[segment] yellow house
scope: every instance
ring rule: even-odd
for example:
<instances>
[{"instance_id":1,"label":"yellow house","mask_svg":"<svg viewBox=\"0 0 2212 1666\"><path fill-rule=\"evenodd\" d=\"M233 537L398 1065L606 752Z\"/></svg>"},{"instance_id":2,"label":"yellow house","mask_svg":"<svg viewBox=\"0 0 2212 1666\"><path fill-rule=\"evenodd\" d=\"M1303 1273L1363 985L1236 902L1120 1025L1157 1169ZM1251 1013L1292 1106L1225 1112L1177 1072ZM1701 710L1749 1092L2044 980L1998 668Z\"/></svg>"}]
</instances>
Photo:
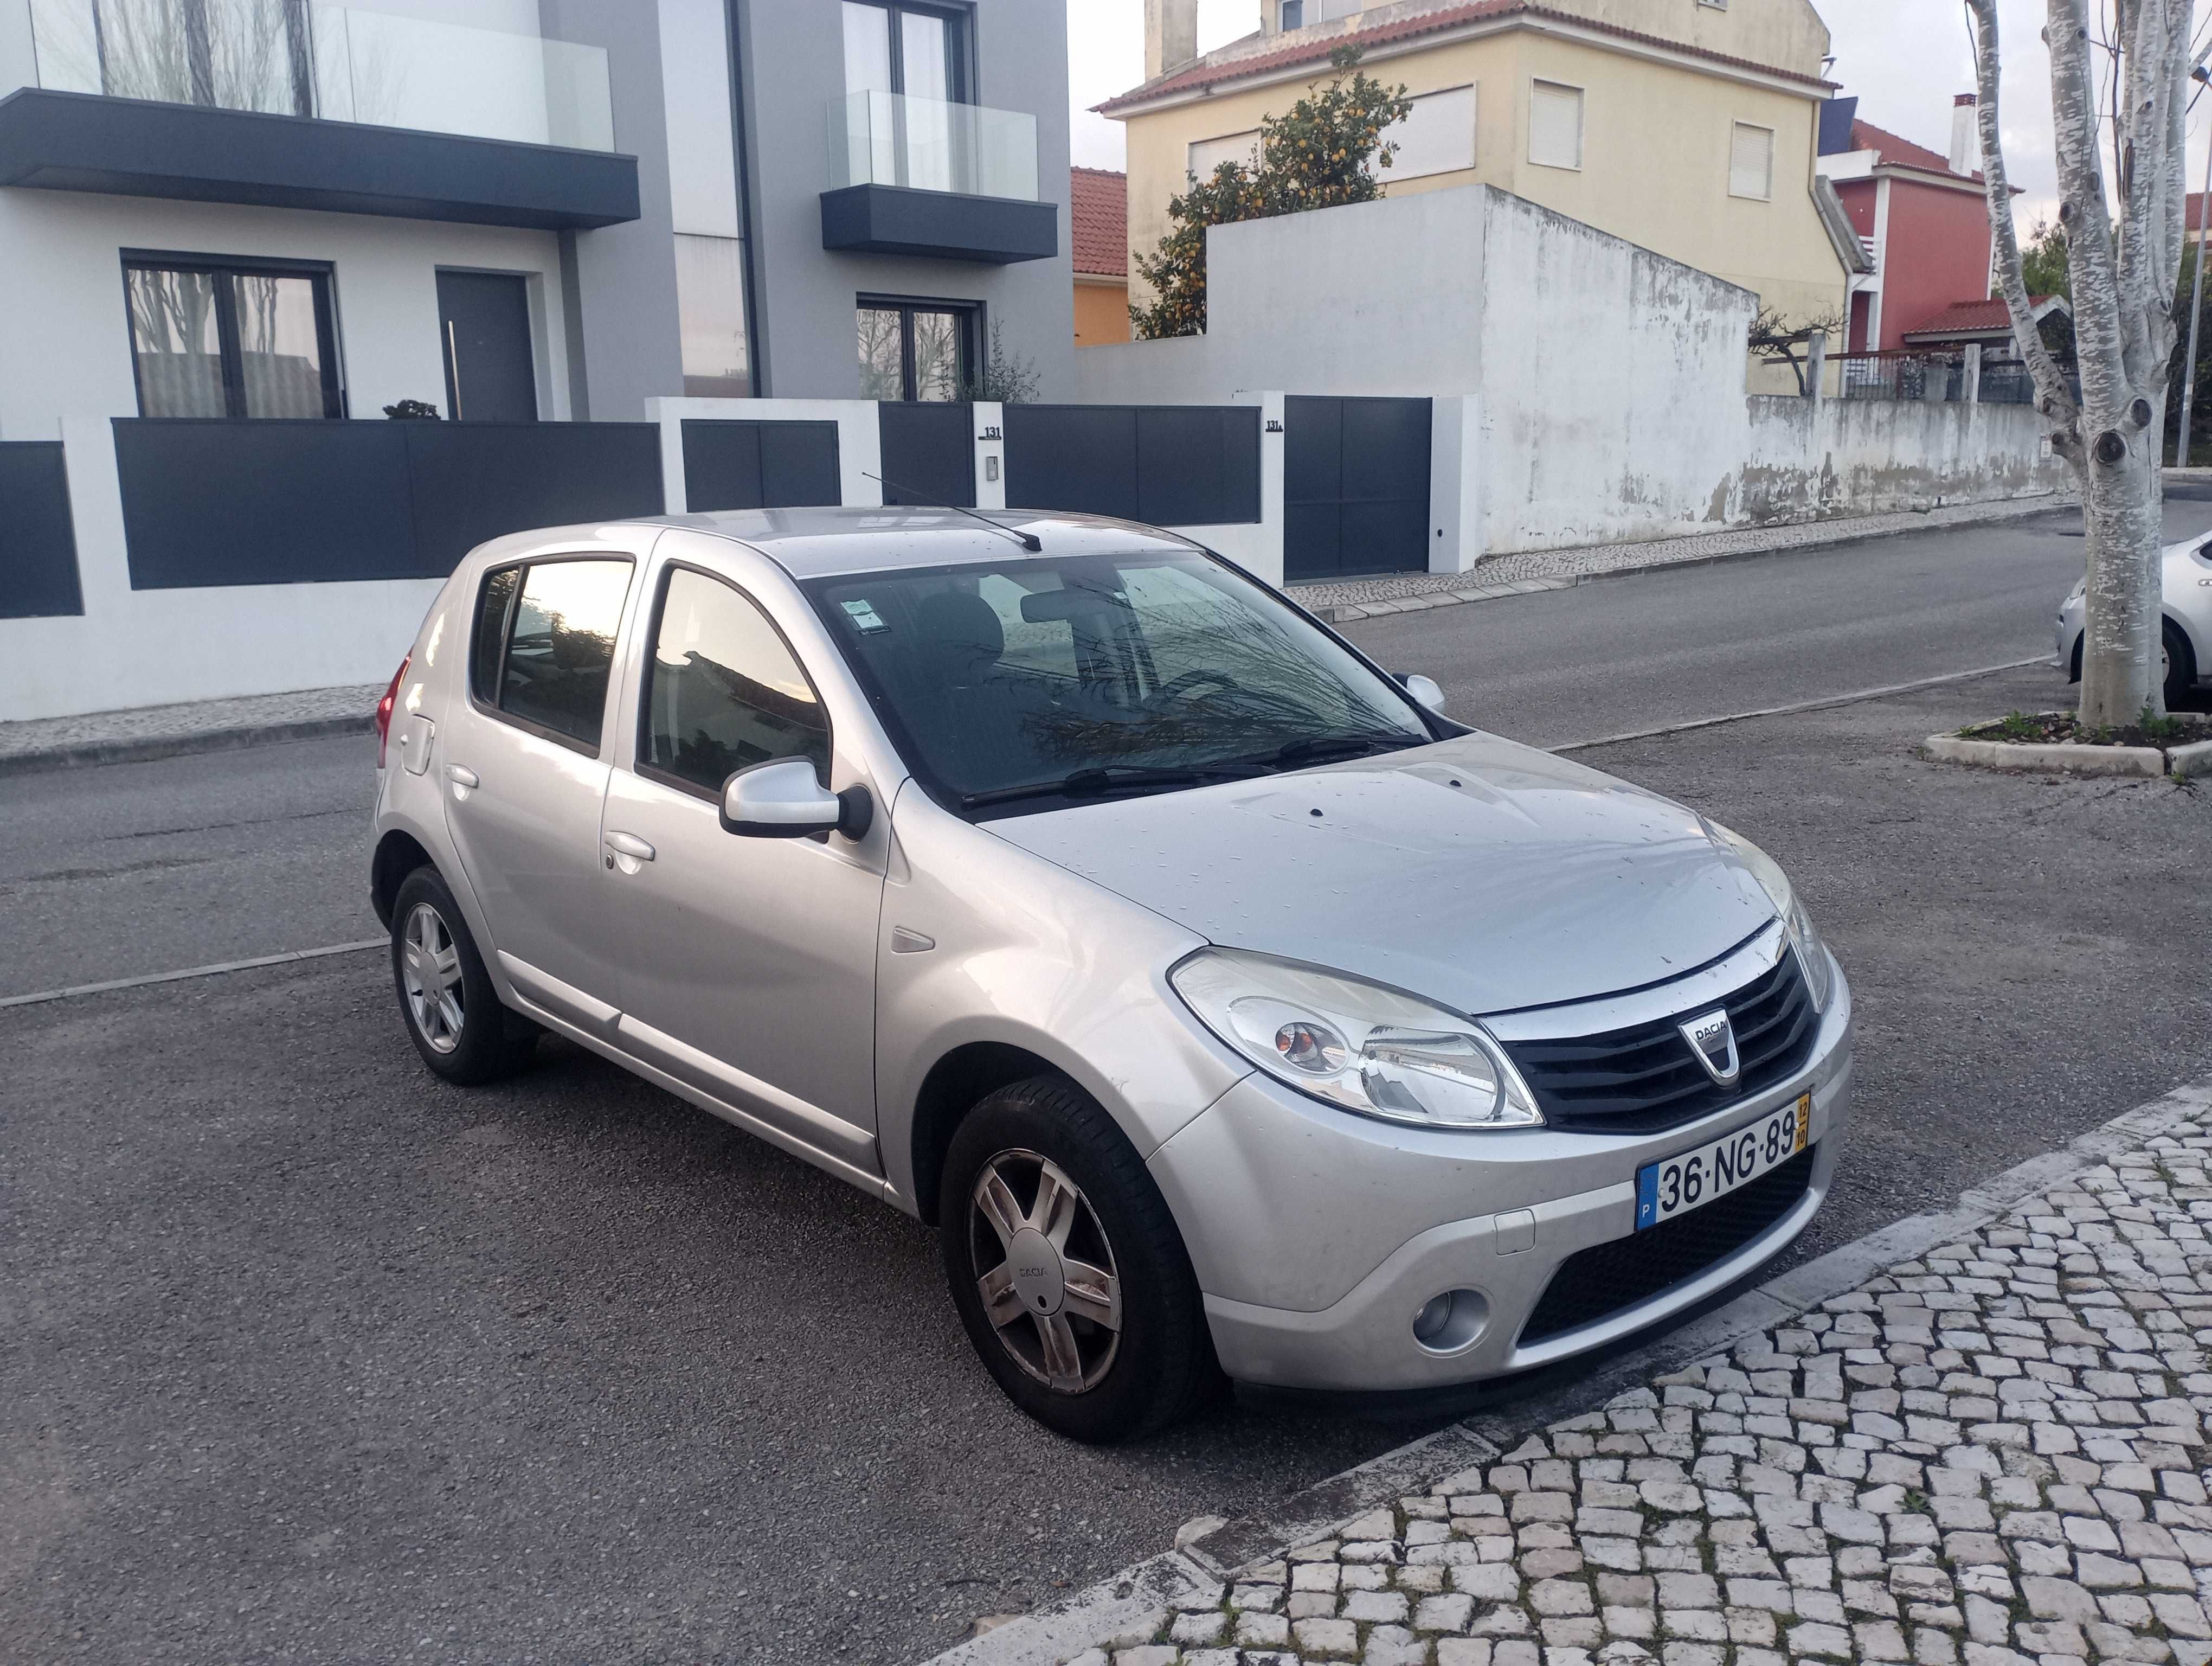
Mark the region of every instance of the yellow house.
<instances>
[{"instance_id":1,"label":"yellow house","mask_svg":"<svg viewBox=\"0 0 2212 1666\"><path fill-rule=\"evenodd\" d=\"M1814 168L1828 31L1808 0L1404 0L1359 9L1356 0L1257 0L1260 31L1201 57L1195 53L1196 0L1146 0L1147 82L1097 107L1127 125L1129 241L1148 252L1168 228L1168 203L1192 175L1254 152L1262 117L1282 113L1314 83L1331 78L1330 52L1347 44L1363 50L1362 67L1388 86L1403 82L1414 100L1412 116L1387 136L1401 148L1382 178L1390 196L1483 181L1752 290L1794 325L1843 314L1849 230L1838 207L1824 216ZM1132 271L1132 300L1150 297Z\"/></svg>"}]
</instances>

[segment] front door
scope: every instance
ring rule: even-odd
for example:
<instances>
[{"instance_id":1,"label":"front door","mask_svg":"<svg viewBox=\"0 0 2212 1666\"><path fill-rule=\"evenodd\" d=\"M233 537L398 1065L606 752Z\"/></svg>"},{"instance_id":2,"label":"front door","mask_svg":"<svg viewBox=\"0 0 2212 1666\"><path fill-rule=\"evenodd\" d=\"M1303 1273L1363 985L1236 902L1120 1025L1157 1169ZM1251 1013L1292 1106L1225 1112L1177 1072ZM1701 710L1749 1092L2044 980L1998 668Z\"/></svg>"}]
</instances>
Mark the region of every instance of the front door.
<instances>
[{"instance_id":1,"label":"front door","mask_svg":"<svg viewBox=\"0 0 2212 1666\"><path fill-rule=\"evenodd\" d=\"M604 1027L615 1015L619 979L607 948L599 833L609 770L605 731L614 653L635 564L629 557L594 555L550 558L494 569L482 579L467 674L470 693L443 714L442 787L447 824L503 970L527 998L576 1023Z\"/></svg>"},{"instance_id":2,"label":"front door","mask_svg":"<svg viewBox=\"0 0 2212 1666\"><path fill-rule=\"evenodd\" d=\"M723 781L738 769L785 757L808 757L825 784L832 779L832 734L814 685L765 611L725 579L675 563L664 566L639 655L641 718L634 767L612 771L604 816L605 856L613 868L608 890L623 961L621 1028L624 1043L656 1065L858 1170L876 1174L873 1052L874 963L884 877L859 845L836 834L793 839L738 836L722 830L718 806Z\"/></svg>"},{"instance_id":3,"label":"front door","mask_svg":"<svg viewBox=\"0 0 2212 1666\"><path fill-rule=\"evenodd\" d=\"M539 419L526 280L521 276L441 271L436 278L446 372L447 412L453 421L528 423Z\"/></svg>"}]
</instances>

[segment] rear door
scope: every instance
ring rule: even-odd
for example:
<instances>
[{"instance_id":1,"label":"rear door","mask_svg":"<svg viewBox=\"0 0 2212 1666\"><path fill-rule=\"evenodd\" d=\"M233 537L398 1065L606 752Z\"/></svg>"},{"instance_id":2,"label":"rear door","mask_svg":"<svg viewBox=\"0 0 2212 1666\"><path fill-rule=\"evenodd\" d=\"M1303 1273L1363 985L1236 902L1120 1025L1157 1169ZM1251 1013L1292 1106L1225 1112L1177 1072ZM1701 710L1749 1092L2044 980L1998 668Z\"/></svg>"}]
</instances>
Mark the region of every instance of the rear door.
<instances>
[{"instance_id":1,"label":"rear door","mask_svg":"<svg viewBox=\"0 0 2212 1666\"><path fill-rule=\"evenodd\" d=\"M607 735L615 654L644 548L558 552L489 568L478 581L465 696L447 716L442 784L447 824L492 938L488 950L526 997L573 1021L605 1027L617 1013L618 970L608 952L599 821L609 775Z\"/></svg>"}]
</instances>

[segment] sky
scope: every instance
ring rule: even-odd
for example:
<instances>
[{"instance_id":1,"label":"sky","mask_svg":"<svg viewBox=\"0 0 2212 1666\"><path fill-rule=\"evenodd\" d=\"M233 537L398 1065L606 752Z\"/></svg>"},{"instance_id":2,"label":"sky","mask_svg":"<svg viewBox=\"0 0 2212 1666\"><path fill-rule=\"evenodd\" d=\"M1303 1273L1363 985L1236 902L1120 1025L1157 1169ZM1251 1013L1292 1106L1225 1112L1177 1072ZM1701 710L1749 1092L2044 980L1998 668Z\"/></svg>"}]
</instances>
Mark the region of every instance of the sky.
<instances>
[{"instance_id":1,"label":"sky","mask_svg":"<svg viewBox=\"0 0 2212 1666\"><path fill-rule=\"evenodd\" d=\"M1975 88L1972 48L1961 0L1823 0L1820 9L1831 30L1835 61L1829 73L1844 94L1858 95L1860 117L1939 152L1948 152L1954 96ZM1066 0L1074 161L1080 165L1119 169L1123 157L1121 125L1090 112L1089 106L1139 83L1143 78L1141 0ZM2055 208L2055 170L2050 117L2049 59L2039 37L2046 10L2044 0L2001 0L2000 35L2004 63L2002 101L2005 154L2013 184L2023 190L2018 213L2024 234ZM1204 51L1240 37L1257 27L1258 0L1200 0L1200 46ZM2191 189L2203 189L2212 99L2205 99L2194 114L2189 175ZM2212 22L2212 0L2198 0L2200 23Z\"/></svg>"}]
</instances>

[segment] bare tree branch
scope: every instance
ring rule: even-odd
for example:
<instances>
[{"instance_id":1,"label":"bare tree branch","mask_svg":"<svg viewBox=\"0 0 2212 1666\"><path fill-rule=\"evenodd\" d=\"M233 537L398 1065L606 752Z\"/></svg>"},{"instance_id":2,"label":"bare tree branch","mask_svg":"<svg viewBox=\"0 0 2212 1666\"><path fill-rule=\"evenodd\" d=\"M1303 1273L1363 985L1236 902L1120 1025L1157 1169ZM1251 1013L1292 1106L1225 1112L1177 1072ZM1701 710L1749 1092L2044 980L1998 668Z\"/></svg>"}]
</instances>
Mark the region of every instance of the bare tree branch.
<instances>
[{"instance_id":1,"label":"bare tree branch","mask_svg":"<svg viewBox=\"0 0 2212 1666\"><path fill-rule=\"evenodd\" d=\"M1978 99L1977 110L1987 206L1998 253L1997 271L2015 339L2031 371L2040 409L2052 423L2054 448L2078 465L2082 457L2079 408L2036 328L2023 275L2021 257L2001 138L1999 94L1999 34L1995 0L1966 0L1973 19Z\"/></svg>"}]
</instances>

